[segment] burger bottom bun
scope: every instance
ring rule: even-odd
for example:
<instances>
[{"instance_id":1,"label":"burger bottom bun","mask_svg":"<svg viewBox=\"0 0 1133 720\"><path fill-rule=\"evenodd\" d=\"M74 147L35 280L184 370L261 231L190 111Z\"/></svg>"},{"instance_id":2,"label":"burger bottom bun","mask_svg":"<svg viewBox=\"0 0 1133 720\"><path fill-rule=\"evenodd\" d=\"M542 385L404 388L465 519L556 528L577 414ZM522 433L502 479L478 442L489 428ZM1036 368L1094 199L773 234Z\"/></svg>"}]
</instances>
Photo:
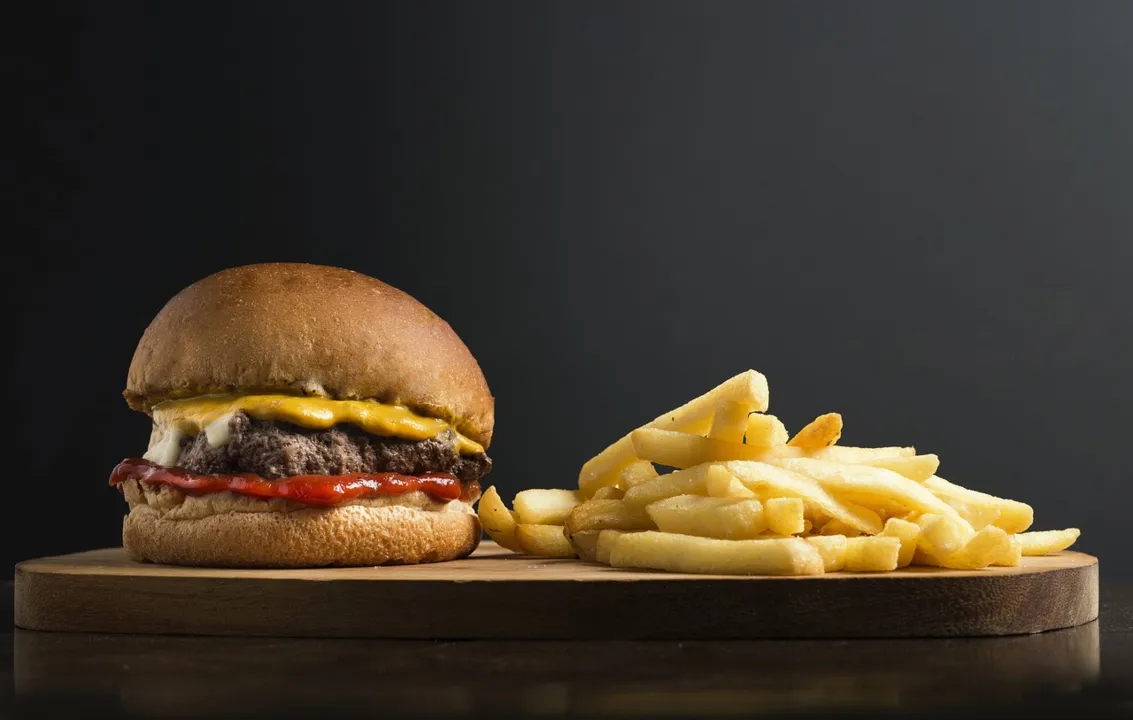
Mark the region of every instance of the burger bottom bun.
<instances>
[{"instance_id":1,"label":"burger bottom bun","mask_svg":"<svg viewBox=\"0 0 1133 720\"><path fill-rule=\"evenodd\" d=\"M443 510L426 509L408 504L386 504L382 506L347 505L328 508L274 509L255 512L225 512L194 517L179 517L148 504L131 503L132 509L123 522L123 543L131 559L165 564L216 567L279 568L405 564L446 561L468 556L479 544L482 527L469 504L455 501L442 506Z\"/></svg>"}]
</instances>

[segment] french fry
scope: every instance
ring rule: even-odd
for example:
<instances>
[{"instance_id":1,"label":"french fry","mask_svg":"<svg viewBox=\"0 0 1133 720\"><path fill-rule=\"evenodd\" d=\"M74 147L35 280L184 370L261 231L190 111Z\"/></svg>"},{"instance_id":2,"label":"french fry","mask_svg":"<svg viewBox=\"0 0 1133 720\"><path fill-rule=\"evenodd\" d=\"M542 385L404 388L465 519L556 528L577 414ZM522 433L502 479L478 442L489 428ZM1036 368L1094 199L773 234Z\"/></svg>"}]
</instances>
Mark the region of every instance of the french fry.
<instances>
[{"instance_id":1,"label":"french fry","mask_svg":"<svg viewBox=\"0 0 1133 720\"><path fill-rule=\"evenodd\" d=\"M811 521L814 528L820 529L832 519L818 508L810 504L806 504L805 509L805 515L807 519Z\"/></svg>"},{"instance_id":2,"label":"french fry","mask_svg":"<svg viewBox=\"0 0 1133 720\"><path fill-rule=\"evenodd\" d=\"M576 553L581 560L592 562L596 562L596 553L600 532L595 530L574 533L568 538Z\"/></svg>"},{"instance_id":3,"label":"french fry","mask_svg":"<svg viewBox=\"0 0 1133 720\"><path fill-rule=\"evenodd\" d=\"M940 562L934 555L925 549L922 545L918 545L917 549L915 550L913 560L910 565L917 566L940 567Z\"/></svg>"},{"instance_id":4,"label":"french fry","mask_svg":"<svg viewBox=\"0 0 1133 720\"><path fill-rule=\"evenodd\" d=\"M701 465L682 471L675 471L629 489L622 500L629 506L643 510L646 506L669 497L680 495L707 495L706 485L708 477L725 471L717 465Z\"/></svg>"},{"instance_id":5,"label":"french fry","mask_svg":"<svg viewBox=\"0 0 1133 720\"><path fill-rule=\"evenodd\" d=\"M937 475L927 479L922 485L939 497L958 500L970 506L992 507L998 510L998 516L992 524L1010 533L1021 533L1029 528L1033 522L1033 508L1025 503L1007 499L968 489L951 483Z\"/></svg>"},{"instance_id":6,"label":"french fry","mask_svg":"<svg viewBox=\"0 0 1133 720\"><path fill-rule=\"evenodd\" d=\"M742 444L747 426L747 418L750 412L750 406L740 402L729 401L721 404L714 415L711 428L708 434L709 438L717 439L723 441Z\"/></svg>"},{"instance_id":7,"label":"french fry","mask_svg":"<svg viewBox=\"0 0 1133 720\"><path fill-rule=\"evenodd\" d=\"M1038 556L1058 552L1066 549L1075 543L1080 535L1080 530L1076 528L1070 528L1065 530L1024 532L1015 535L1020 543L1021 555L1026 556Z\"/></svg>"},{"instance_id":8,"label":"french fry","mask_svg":"<svg viewBox=\"0 0 1133 720\"><path fill-rule=\"evenodd\" d=\"M735 402L748 405L751 411L766 411L768 404L768 388L766 378L755 370L749 370L726 381L712 390L673 410L659 416L643 427L699 434L709 432L716 409L725 402ZM590 497L602 486L616 484L619 472L636 458L630 434L627 434L583 465L579 478L579 487L584 497Z\"/></svg>"},{"instance_id":9,"label":"french fry","mask_svg":"<svg viewBox=\"0 0 1133 720\"><path fill-rule=\"evenodd\" d=\"M936 557L947 557L957 552L969 542L975 533L970 527L952 518L932 513L919 515L915 521L921 530L918 539L918 548L930 555Z\"/></svg>"},{"instance_id":10,"label":"french fry","mask_svg":"<svg viewBox=\"0 0 1133 720\"><path fill-rule=\"evenodd\" d=\"M821 536L835 536L856 537L862 534L861 531L835 518L831 518L821 526L820 533Z\"/></svg>"},{"instance_id":11,"label":"french fry","mask_svg":"<svg viewBox=\"0 0 1133 720\"><path fill-rule=\"evenodd\" d=\"M517 523L512 513L506 506L500 497L495 487L491 486L482 495L478 504L478 517L482 527L487 533L498 545L514 552L522 551L516 539L516 533Z\"/></svg>"},{"instance_id":12,"label":"french fry","mask_svg":"<svg viewBox=\"0 0 1133 720\"><path fill-rule=\"evenodd\" d=\"M861 504L874 509L873 502L880 501L888 508L893 502L905 509L938 514L966 523L953 508L920 484L889 470L858 464L837 463L806 458L772 460L776 465L805 475L814 479L828 491L842 499Z\"/></svg>"},{"instance_id":13,"label":"french fry","mask_svg":"<svg viewBox=\"0 0 1133 720\"><path fill-rule=\"evenodd\" d=\"M977 531L988 525L996 524L1001 512L998 507L988 504L967 503L955 497L934 493L952 507Z\"/></svg>"},{"instance_id":14,"label":"french fry","mask_svg":"<svg viewBox=\"0 0 1133 720\"><path fill-rule=\"evenodd\" d=\"M832 535L826 536L820 535L805 538L807 542L814 546L818 551L823 561L825 573L836 572L844 568L847 551L847 538L843 535Z\"/></svg>"},{"instance_id":15,"label":"french fry","mask_svg":"<svg viewBox=\"0 0 1133 720\"><path fill-rule=\"evenodd\" d=\"M804 505L803 500L797 497L777 497L767 499L764 504L764 511L767 529L773 533L786 536L799 534L805 532Z\"/></svg>"},{"instance_id":16,"label":"french fry","mask_svg":"<svg viewBox=\"0 0 1133 720\"><path fill-rule=\"evenodd\" d=\"M570 535L589 530L617 529L630 531L652 529L656 527L642 507L631 507L622 500L599 500L591 499L575 507L565 521L565 528Z\"/></svg>"},{"instance_id":17,"label":"french fry","mask_svg":"<svg viewBox=\"0 0 1133 720\"><path fill-rule=\"evenodd\" d=\"M794 448L778 451L772 448L765 448L672 431L653 429L640 429L633 432L631 438L638 457L655 463L680 469L686 469L702 464L732 460L761 460L789 454Z\"/></svg>"},{"instance_id":18,"label":"french fry","mask_svg":"<svg viewBox=\"0 0 1133 720\"><path fill-rule=\"evenodd\" d=\"M838 519L856 531L872 535L880 533L883 527L880 517L869 509L838 500L812 478L772 464L757 462L734 461L723 464L725 469L739 479L748 488L765 497L798 497L827 516Z\"/></svg>"},{"instance_id":19,"label":"french fry","mask_svg":"<svg viewBox=\"0 0 1133 720\"><path fill-rule=\"evenodd\" d=\"M749 489L735 477L721 466L713 465L708 469L705 481L705 489L708 496L713 497L745 499L757 499L755 493Z\"/></svg>"},{"instance_id":20,"label":"french fry","mask_svg":"<svg viewBox=\"0 0 1133 720\"><path fill-rule=\"evenodd\" d=\"M921 528L916 523L896 518L888 518L882 532L882 536L897 537L901 542L901 547L898 558L897 568L905 567L911 564L917 546Z\"/></svg>"},{"instance_id":21,"label":"french fry","mask_svg":"<svg viewBox=\"0 0 1133 720\"><path fill-rule=\"evenodd\" d=\"M1009 539L1009 546L1007 552L1002 556L992 563L994 565L1012 567L1021 565L1022 557L1022 544L1017 534L1008 535Z\"/></svg>"},{"instance_id":22,"label":"french fry","mask_svg":"<svg viewBox=\"0 0 1133 720\"><path fill-rule=\"evenodd\" d=\"M659 474L651 462L644 460L635 460L623 469L619 475L617 486L626 491L637 485L657 478Z\"/></svg>"},{"instance_id":23,"label":"french fry","mask_svg":"<svg viewBox=\"0 0 1133 720\"><path fill-rule=\"evenodd\" d=\"M785 445L788 441L789 435L784 425L778 417L761 413L753 413L748 415L746 420L747 424L743 442L748 445L764 447L771 447Z\"/></svg>"},{"instance_id":24,"label":"french fry","mask_svg":"<svg viewBox=\"0 0 1133 720\"><path fill-rule=\"evenodd\" d=\"M848 463L858 463L889 458L908 457L917 455L914 447L892 447L870 448L847 446L831 446L811 452L807 455L815 459Z\"/></svg>"},{"instance_id":25,"label":"french fry","mask_svg":"<svg viewBox=\"0 0 1133 720\"><path fill-rule=\"evenodd\" d=\"M623 531L610 529L606 529L599 532L598 542L596 552L596 560L601 563L610 565L610 554L618 537L623 534Z\"/></svg>"},{"instance_id":26,"label":"french fry","mask_svg":"<svg viewBox=\"0 0 1133 720\"><path fill-rule=\"evenodd\" d=\"M900 538L885 536L879 536L869 537L846 538L846 549L844 570L851 572L885 572L895 570L898 566L902 544Z\"/></svg>"},{"instance_id":27,"label":"french fry","mask_svg":"<svg viewBox=\"0 0 1133 720\"><path fill-rule=\"evenodd\" d=\"M841 436L843 425L841 415L837 413L828 413L818 417L799 431L796 435L789 440L787 444L808 451L818 450L835 444Z\"/></svg>"},{"instance_id":28,"label":"french fry","mask_svg":"<svg viewBox=\"0 0 1133 720\"><path fill-rule=\"evenodd\" d=\"M572 558L577 556L574 547L564 534L562 526L520 523L516 528L516 540L522 552L533 555L556 558Z\"/></svg>"},{"instance_id":29,"label":"french fry","mask_svg":"<svg viewBox=\"0 0 1133 720\"><path fill-rule=\"evenodd\" d=\"M572 509L582 501L577 492L569 490L547 489L532 489L519 492L514 498L513 505L521 524L562 525Z\"/></svg>"},{"instance_id":30,"label":"french fry","mask_svg":"<svg viewBox=\"0 0 1133 720\"><path fill-rule=\"evenodd\" d=\"M660 531L705 537L735 540L755 538L768 527L763 507L759 501L708 497L693 495L680 495L655 502L646 507L647 512ZM791 498L796 502L801 506L801 500Z\"/></svg>"},{"instance_id":31,"label":"french fry","mask_svg":"<svg viewBox=\"0 0 1133 720\"><path fill-rule=\"evenodd\" d=\"M823 572L886 572L916 564L963 570L1020 565L1024 556L1057 552L1075 543L1079 530L1024 532L1034 520L1030 505L967 489L938 477L940 458L908 446L870 447L839 446L844 423L839 413L822 414L791 437L779 418L767 414L767 383L761 374L748 370L621 438L582 466L578 491L540 490L518 494L512 513L491 487L480 504L481 523L502 545L556 557L568 552L616 567L636 567L685 572L739 574L815 574ZM660 475L654 465L675 469ZM562 540L552 537L561 522Z\"/></svg>"},{"instance_id":32,"label":"french fry","mask_svg":"<svg viewBox=\"0 0 1133 720\"><path fill-rule=\"evenodd\" d=\"M934 454L926 454L906 457L880 458L863 461L861 464L882 468L895 472L917 482L922 482L934 475L939 467L939 458Z\"/></svg>"},{"instance_id":33,"label":"french fry","mask_svg":"<svg viewBox=\"0 0 1133 720\"><path fill-rule=\"evenodd\" d=\"M741 540L723 540L651 531L624 534L618 537L610 554L610 564L615 567L635 567L689 573L748 575L810 575L823 573L824 562L816 547L801 538L784 538Z\"/></svg>"},{"instance_id":34,"label":"french fry","mask_svg":"<svg viewBox=\"0 0 1133 720\"><path fill-rule=\"evenodd\" d=\"M841 497L845 500L856 500L881 516L883 521L891 517L905 518L911 511L902 503L879 496L873 495L868 496L864 495L855 497L853 493L844 493L834 492L835 495Z\"/></svg>"},{"instance_id":35,"label":"french fry","mask_svg":"<svg viewBox=\"0 0 1133 720\"><path fill-rule=\"evenodd\" d=\"M601 488L594 494L593 499L610 499L619 500L623 498L625 493L620 487L614 486L606 486Z\"/></svg>"},{"instance_id":36,"label":"french fry","mask_svg":"<svg viewBox=\"0 0 1133 720\"><path fill-rule=\"evenodd\" d=\"M933 555L933 558L939 566L950 569L967 570L986 568L996 561L1007 556L1011 551L1010 538L1006 532L996 526L990 525L976 533L962 549L950 555L943 556Z\"/></svg>"}]
</instances>

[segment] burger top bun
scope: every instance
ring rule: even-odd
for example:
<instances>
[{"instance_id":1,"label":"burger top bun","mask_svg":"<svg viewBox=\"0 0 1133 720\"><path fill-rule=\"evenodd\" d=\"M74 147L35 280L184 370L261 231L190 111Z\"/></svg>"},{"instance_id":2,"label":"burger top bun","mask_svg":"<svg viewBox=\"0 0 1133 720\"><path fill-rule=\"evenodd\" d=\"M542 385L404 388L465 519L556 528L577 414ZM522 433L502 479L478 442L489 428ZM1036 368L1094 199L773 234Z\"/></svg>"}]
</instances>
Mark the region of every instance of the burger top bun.
<instances>
[{"instance_id":1,"label":"burger top bun","mask_svg":"<svg viewBox=\"0 0 1133 720\"><path fill-rule=\"evenodd\" d=\"M374 278L341 268L295 263L245 265L219 272L190 285L172 298L150 323L137 347L130 366L124 395L132 408L146 412L162 401L211 394L295 393L338 399L358 399L405 405L423 415L443 419L487 449L494 426L494 401L477 361L447 323L409 295Z\"/></svg>"}]
</instances>

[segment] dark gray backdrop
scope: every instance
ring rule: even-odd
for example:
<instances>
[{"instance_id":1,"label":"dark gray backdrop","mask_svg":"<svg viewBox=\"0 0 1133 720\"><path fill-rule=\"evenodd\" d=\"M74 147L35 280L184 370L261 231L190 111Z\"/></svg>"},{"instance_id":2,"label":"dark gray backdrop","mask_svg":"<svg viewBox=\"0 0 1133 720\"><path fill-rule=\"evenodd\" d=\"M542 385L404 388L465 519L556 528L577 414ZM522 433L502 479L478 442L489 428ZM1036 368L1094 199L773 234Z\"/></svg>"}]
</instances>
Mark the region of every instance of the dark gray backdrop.
<instances>
[{"instance_id":1,"label":"dark gray backdrop","mask_svg":"<svg viewBox=\"0 0 1133 720\"><path fill-rule=\"evenodd\" d=\"M1040 528L1082 526L1082 549L1102 554L1108 574L1133 568L1120 554L1131 492L1125 462L1131 362L1129 270L1133 180L1133 5L1126 3L721 3L309 4L239 3L40 5L13 30L15 208L5 251L9 513L14 559L116 544L124 502L105 483L115 461L144 450L149 426L120 397L133 347L150 318L174 292L211 271L252 261L299 260L344 265L379 277L415 295L451 323L479 359L499 404L492 481L508 496L524 486L573 486L580 463L621 434L748 366L770 377L773 410L794 428L821 411L843 412L846 444L910 444L942 456L945 478L1033 503Z\"/></svg>"}]
</instances>

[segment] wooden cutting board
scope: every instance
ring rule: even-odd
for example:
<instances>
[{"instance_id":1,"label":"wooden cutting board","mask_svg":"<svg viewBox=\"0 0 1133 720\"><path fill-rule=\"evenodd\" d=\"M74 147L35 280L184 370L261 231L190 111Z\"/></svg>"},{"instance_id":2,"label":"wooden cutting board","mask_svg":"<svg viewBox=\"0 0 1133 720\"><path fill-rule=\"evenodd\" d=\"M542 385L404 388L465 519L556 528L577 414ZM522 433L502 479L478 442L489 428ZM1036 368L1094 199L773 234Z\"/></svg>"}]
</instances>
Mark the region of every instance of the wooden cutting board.
<instances>
[{"instance_id":1,"label":"wooden cutting board","mask_svg":"<svg viewBox=\"0 0 1133 720\"><path fill-rule=\"evenodd\" d=\"M444 639L698 639L981 636L1032 633L1084 624L1098 617L1098 565L1095 557L1073 552L1025 559L1021 567L958 572L918 567L883 575L842 573L796 578L702 576L616 569L572 560L555 560L515 555L487 541L469 559L431 565L297 570L240 570L189 568L133 563L119 547L21 562L15 568L15 623L26 629L107 633Z\"/></svg>"}]
</instances>

